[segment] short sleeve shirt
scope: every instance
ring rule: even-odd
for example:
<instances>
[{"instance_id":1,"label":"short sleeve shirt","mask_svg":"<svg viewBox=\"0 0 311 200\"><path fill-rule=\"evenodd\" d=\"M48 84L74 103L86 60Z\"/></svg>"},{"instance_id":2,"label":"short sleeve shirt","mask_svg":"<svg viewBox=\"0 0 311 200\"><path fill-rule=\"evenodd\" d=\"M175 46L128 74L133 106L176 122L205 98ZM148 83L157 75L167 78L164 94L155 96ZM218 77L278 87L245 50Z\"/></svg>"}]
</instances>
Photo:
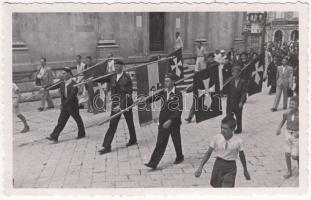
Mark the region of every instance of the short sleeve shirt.
<instances>
[{"instance_id":1,"label":"short sleeve shirt","mask_svg":"<svg viewBox=\"0 0 311 200\"><path fill-rule=\"evenodd\" d=\"M240 151L243 151L243 141L238 137L233 135L229 140L225 140L224 136L222 134L218 134L214 136L210 144L210 147L213 148L216 154L216 156L221 158L225 160L230 160L228 161L236 160Z\"/></svg>"},{"instance_id":2,"label":"short sleeve shirt","mask_svg":"<svg viewBox=\"0 0 311 200\"><path fill-rule=\"evenodd\" d=\"M299 112L293 113L287 112L283 114L283 119L285 119L287 123L286 126L286 127L288 130L297 131L299 130Z\"/></svg>"},{"instance_id":3,"label":"short sleeve shirt","mask_svg":"<svg viewBox=\"0 0 311 200\"><path fill-rule=\"evenodd\" d=\"M14 83L13 84L12 91L13 97L18 97L17 92L19 90L18 86Z\"/></svg>"}]
</instances>

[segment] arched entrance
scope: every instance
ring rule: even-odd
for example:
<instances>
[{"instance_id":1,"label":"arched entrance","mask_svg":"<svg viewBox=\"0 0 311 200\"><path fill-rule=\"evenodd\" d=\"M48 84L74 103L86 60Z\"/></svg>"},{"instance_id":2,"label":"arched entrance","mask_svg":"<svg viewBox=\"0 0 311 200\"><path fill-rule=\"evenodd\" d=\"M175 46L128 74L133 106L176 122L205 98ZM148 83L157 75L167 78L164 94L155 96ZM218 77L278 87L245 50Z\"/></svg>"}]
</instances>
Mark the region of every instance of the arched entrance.
<instances>
[{"instance_id":1,"label":"arched entrance","mask_svg":"<svg viewBox=\"0 0 311 200\"><path fill-rule=\"evenodd\" d=\"M291 39L292 41L296 41L299 40L299 34L298 30L295 30L291 32Z\"/></svg>"},{"instance_id":2,"label":"arched entrance","mask_svg":"<svg viewBox=\"0 0 311 200\"><path fill-rule=\"evenodd\" d=\"M280 43L282 43L283 37L283 32L281 30L277 30L274 34L274 41Z\"/></svg>"}]
</instances>

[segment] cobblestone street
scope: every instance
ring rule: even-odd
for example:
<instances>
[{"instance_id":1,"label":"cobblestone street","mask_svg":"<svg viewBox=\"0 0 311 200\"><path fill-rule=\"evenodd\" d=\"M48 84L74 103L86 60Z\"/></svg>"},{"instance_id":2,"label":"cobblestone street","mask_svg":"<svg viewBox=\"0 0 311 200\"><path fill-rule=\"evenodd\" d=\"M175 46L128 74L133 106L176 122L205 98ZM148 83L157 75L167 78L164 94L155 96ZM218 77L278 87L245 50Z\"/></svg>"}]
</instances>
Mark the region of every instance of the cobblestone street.
<instances>
[{"instance_id":1,"label":"cobblestone street","mask_svg":"<svg viewBox=\"0 0 311 200\"><path fill-rule=\"evenodd\" d=\"M31 131L24 134L18 132L23 128L22 123L14 117L13 154L13 166L14 188L44 187L49 188L126 188L141 187L145 188L154 187L211 187L209 183L213 164L215 158L213 157L208 161L200 178L195 178L194 173L208 147L212 136L220 131L220 121L224 115L197 124L193 122L189 124L183 123L181 127L182 145L185 161L178 165L174 165L175 151L171 139L166 150L165 154L156 171L151 171L143 165L148 161L155 146L157 134L157 123L139 128L137 110L133 111L138 141L138 145L127 148L125 145L129 138L126 123L122 116L112 146L112 152L101 156L97 152L101 147L104 136L109 124L107 123L101 126L94 125L107 117L111 111L95 115L86 112L86 110L81 110L81 115L85 123L87 138L75 140L77 132L76 123L71 119L60 136L58 144L52 144L44 138L51 133L58 120L59 109L38 112L39 102L21 103L21 109L29 122ZM286 171L284 155L284 135L276 136L275 132L284 111L280 109L275 113L269 112L275 96L269 96L266 87L262 93L249 97L244 107L243 116L243 133L236 137L241 137L245 143L245 151L248 167L251 177L251 181L246 181L243 175L242 166L239 160L237 160L238 171L236 181L236 187L298 187L298 169L297 164L293 162L294 174L291 178L284 180L283 175ZM191 95L187 95L187 108L190 108L191 100ZM183 119L188 116L188 111L183 111ZM223 98L223 110L225 114L225 98ZM59 99L54 100L55 105L59 104Z\"/></svg>"}]
</instances>

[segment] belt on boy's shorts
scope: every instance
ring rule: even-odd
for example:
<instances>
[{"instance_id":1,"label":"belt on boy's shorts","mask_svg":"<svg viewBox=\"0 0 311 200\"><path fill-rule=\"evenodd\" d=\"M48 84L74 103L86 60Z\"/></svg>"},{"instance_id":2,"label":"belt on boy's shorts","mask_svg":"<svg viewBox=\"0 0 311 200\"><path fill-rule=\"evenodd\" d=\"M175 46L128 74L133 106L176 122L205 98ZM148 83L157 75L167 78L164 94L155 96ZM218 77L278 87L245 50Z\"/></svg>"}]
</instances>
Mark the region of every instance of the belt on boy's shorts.
<instances>
[{"instance_id":1,"label":"belt on boy's shorts","mask_svg":"<svg viewBox=\"0 0 311 200\"><path fill-rule=\"evenodd\" d=\"M220 157L217 157L216 160L220 160L227 163L234 163L237 161L233 160L226 160Z\"/></svg>"}]
</instances>

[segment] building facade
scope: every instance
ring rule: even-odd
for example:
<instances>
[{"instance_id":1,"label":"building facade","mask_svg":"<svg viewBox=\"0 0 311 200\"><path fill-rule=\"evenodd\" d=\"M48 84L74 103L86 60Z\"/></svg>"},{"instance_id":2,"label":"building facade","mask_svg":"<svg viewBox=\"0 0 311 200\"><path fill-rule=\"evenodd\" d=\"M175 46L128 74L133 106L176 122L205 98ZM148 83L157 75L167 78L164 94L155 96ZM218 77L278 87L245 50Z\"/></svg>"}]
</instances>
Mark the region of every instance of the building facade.
<instances>
[{"instance_id":1,"label":"building facade","mask_svg":"<svg viewBox=\"0 0 311 200\"><path fill-rule=\"evenodd\" d=\"M277 42L282 43L286 42L287 43L291 41L298 41L299 39L299 19L298 12L269 12L267 17L266 36L266 41L269 42Z\"/></svg>"},{"instance_id":2,"label":"building facade","mask_svg":"<svg viewBox=\"0 0 311 200\"><path fill-rule=\"evenodd\" d=\"M82 57L89 55L97 59L105 58L109 52L126 59L145 57L156 54L166 54L172 51L174 46L176 32L180 32L183 40L184 47L183 52L186 54L193 54L197 40L204 41L204 44L208 50L223 49L229 49L232 47L238 47L243 43L242 30L245 15L241 12L187 12L180 13L176 12L166 13L121 13L13 13L13 72L21 72L35 69L40 57L45 56L49 65L53 67L70 65L77 54L82 55Z\"/></svg>"}]
</instances>

